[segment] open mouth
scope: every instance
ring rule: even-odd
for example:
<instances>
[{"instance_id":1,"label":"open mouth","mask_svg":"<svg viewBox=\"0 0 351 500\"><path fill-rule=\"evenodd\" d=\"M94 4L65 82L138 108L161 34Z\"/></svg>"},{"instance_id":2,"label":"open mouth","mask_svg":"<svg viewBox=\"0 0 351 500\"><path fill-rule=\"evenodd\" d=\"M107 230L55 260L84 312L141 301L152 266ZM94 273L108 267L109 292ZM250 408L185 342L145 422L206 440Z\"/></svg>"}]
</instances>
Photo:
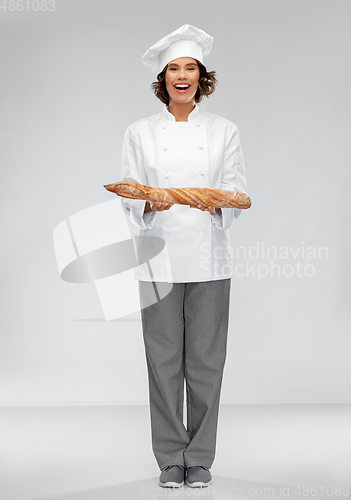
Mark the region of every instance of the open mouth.
<instances>
[{"instance_id":1,"label":"open mouth","mask_svg":"<svg viewBox=\"0 0 351 500\"><path fill-rule=\"evenodd\" d=\"M190 87L190 85L188 84L178 84L173 87L178 91L176 92L183 93L187 92L187 91Z\"/></svg>"}]
</instances>

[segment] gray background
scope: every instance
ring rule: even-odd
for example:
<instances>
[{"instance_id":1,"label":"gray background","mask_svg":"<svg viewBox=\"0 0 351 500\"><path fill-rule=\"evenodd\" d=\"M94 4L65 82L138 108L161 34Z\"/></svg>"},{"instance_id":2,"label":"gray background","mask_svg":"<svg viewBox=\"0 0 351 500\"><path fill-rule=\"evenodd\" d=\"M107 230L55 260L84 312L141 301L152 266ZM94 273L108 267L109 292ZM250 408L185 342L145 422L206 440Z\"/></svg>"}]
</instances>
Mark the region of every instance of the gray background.
<instances>
[{"instance_id":1,"label":"gray background","mask_svg":"<svg viewBox=\"0 0 351 500\"><path fill-rule=\"evenodd\" d=\"M252 207L235 220L230 230L232 244L234 248L291 247L298 257L273 261L282 268L287 265L313 266L313 276L254 276L258 265L270 264L261 252L241 257L237 263L253 266L252 271L233 278L228 353L221 401L281 400L350 400L350 324L349 205L346 201L350 188L350 27L350 1L300 1L264 0L168 2L161 1L135 2L58 0L54 12L0 12L1 60L1 212L2 244L0 364L0 403L135 402L148 400L147 379L140 320L134 316L105 323L94 284L69 284L59 279L52 239L53 230L62 220L79 211L112 199L102 185L119 180L122 137L127 126L136 120L161 111L162 106L149 89L154 77L139 61L144 51L161 37L188 22L214 35L214 48L205 61L208 68L216 70L220 84L213 97L200 104L205 110L227 117L238 126L243 150ZM301 258L302 249L326 247L329 254L316 259Z\"/></svg>"}]
</instances>

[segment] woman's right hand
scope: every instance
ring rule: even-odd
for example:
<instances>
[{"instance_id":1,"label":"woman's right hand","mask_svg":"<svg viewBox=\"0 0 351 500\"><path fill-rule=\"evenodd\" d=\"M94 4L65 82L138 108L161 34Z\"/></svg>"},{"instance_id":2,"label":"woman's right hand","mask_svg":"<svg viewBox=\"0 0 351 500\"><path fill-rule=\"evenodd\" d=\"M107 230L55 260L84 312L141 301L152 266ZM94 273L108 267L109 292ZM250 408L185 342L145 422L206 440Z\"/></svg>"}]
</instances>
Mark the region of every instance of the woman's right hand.
<instances>
[{"instance_id":1,"label":"woman's right hand","mask_svg":"<svg viewBox=\"0 0 351 500\"><path fill-rule=\"evenodd\" d=\"M145 206L145 208L144 212L151 210L161 211L165 210L169 210L173 205L172 203L160 202L147 202Z\"/></svg>"}]
</instances>

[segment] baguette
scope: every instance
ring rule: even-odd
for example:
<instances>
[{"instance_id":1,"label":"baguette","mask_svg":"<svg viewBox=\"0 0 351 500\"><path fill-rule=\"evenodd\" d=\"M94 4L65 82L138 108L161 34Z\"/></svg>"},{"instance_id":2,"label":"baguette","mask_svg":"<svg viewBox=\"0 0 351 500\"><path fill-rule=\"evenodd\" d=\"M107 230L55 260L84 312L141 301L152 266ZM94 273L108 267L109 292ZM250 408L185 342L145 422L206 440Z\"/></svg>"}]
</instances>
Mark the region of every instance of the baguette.
<instances>
[{"instance_id":1,"label":"baguette","mask_svg":"<svg viewBox=\"0 0 351 500\"><path fill-rule=\"evenodd\" d=\"M230 191L218 189L187 187L181 188L156 188L128 181L123 181L103 186L108 190L116 195L128 198L145 200L149 202L163 202L175 204L195 206L199 204L206 206L211 206L217 208L228 208L235 207L241 209L248 209L251 205L251 201L248 195L240 192Z\"/></svg>"}]
</instances>

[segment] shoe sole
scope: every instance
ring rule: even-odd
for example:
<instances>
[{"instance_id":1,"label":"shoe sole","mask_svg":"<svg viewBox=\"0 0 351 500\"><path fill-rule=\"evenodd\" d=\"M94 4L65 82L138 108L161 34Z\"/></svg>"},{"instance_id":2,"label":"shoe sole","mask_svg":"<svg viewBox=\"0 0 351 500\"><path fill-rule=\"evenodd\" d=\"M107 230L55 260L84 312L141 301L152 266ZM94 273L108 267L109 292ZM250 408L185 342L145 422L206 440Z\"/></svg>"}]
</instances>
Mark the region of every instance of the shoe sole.
<instances>
[{"instance_id":1,"label":"shoe sole","mask_svg":"<svg viewBox=\"0 0 351 500\"><path fill-rule=\"evenodd\" d=\"M163 487L167 487L178 488L182 487L184 485L184 481L180 482L182 483L173 482L169 481L165 483L163 483L160 481L159 480L159 485Z\"/></svg>"},{"instance_id":2,"label":"shoe sole","mask_svg":"<svg viewBox=\"0 0 351 500\"><path fill-rule=\"evenodd\" d=\"M186 485L193 488L196 487L206 487L212 484L212 480L208 481L207 483L199 481L198 482L190 483L187 481L186 480Z\"/></svg>"}]
</instances>

